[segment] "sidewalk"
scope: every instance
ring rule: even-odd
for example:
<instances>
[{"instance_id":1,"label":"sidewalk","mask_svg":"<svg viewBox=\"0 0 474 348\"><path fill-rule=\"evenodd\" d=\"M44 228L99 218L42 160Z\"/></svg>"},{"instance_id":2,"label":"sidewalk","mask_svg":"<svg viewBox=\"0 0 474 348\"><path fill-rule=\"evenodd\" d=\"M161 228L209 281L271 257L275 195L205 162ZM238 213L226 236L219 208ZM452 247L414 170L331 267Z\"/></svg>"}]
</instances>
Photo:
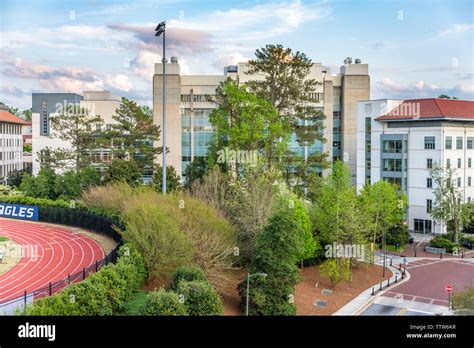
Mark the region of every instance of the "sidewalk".
<instances>
[{"instance_id":1,"label":"sidewalk","mask_svg":"<svg viewBox=\"0 0 474 348\"><path fill-rule=\"evenodd\" d=\"M372 295L372 287L368 288L355 298L337 311L332 315L357 315L367 308L372 302L388 289L394 285L392 284L399 284L408 280L411 277L407 271L406 274L405 279L401 280L401 273L396 267L392 266L386 267L392 272L392 276L390 279L390 287L387 288L387 281L382 282L383 287L382 291L378 291L380 285L374 285L374 289L376 292L376 296ZM398 282L395 283L395 278L397 277ZM381 264L379 260L376 264ZM393 262L394 266L396 264Z\"/></svg>"}]
</instances>

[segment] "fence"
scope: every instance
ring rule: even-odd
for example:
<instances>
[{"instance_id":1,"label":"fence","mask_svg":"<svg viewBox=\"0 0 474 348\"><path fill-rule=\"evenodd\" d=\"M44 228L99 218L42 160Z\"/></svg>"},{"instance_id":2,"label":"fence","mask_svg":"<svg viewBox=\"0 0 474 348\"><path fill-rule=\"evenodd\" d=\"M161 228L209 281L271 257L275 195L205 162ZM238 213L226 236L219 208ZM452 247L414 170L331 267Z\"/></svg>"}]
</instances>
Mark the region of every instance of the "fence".
<instances>
[{"instance_id":1,"label":"fence","mask_svg":"<svg viewBox=\"0 0 474 348\"><path fill-rule=\"evenodd\" d=\"M31 303L35 300L44 297L49 296L60 291L72 283L76 283L83 280L90 274L96 272L105 265L116 262L118 255L118 250L123 244L120 234L115 230L114 225L119 227L122 225L113 219L91 213L86 211L67 208L49 207L40 207L40 222L57 223L89 230L101 234L111 237L117 244L113 250L102 259L97 261L92 265L74 274L69 274L62 279L53 283L50 282L47 286L28 292L25 290L22 296L0 303L0 315L12 315L19 311L23 311L27 304Z\"/></svg>"}]
</instances>

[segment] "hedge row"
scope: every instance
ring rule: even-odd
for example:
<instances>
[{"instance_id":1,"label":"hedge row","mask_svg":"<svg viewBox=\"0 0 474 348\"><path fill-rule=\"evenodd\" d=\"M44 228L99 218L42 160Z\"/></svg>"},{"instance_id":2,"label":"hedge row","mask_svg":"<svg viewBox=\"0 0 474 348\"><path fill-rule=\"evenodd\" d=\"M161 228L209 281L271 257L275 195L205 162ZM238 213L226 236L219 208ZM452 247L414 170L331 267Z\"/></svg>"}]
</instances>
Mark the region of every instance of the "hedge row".
<instances>
[{"instance_id":1,"label":"hedge row","mask_svg":"<svg viewBox=\"0 0 474 348\"><path fill-rule=\"evenodd\" d=\"M126 244L119 249L119 257L116 263L105 266L97 272L90 275L83 281L69 286L60 292L53 295L36 301L32 304L26 307L25 314L33 316L80 316L113 315L121 312L126 301L130 300L132 296L143 284L147 276L144 260L141 255L132 244Z\"/></svg>"}]
</instances>

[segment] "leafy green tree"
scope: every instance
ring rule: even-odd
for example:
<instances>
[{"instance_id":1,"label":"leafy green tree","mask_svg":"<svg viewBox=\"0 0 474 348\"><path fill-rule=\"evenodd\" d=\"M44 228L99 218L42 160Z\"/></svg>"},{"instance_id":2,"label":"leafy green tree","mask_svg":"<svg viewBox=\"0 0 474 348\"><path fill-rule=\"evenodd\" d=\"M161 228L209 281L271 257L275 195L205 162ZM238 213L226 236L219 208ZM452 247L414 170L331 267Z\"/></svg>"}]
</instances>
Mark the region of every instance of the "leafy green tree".
<instances>
[{"instance_id":1,"label":"leafy green tree","mask_svg":"<svg viewBox=\"0 0 474 348\"><path fill-rule=\"evenodd\" d=\"M166 191L169 192L175 191L181 189L181 180L174 167L172 166L167 166L166 171ZM163 184L162 183L162 166L156 163L152 181L157 191L161 192Z\"/></svg>"},{"instance_id":2,"label":"leafy green tree","mask_svg":"<svg viewBox=\"0 0 474 348\"><path fill-rule=\"evenodd\" d=\"M435 163L430 171L430 176L433 182L433 192L435 199L432 208L431 215L435 220L444 222L445 224L452 223L454 233L453 238L454 243L459 243L459 233L461 227L468 224L470 219L470 210L468 205L464 203L464 199L463 192L456 185L457 176L456 175L456 169L449 166L445 168L438 163Z\"/></svg>"},{"instance_id":3,"label":"leafy green tree","mask_svg":"<svg viewBox=\"0 0 474 348\"><path fill-rule=\"evenodd\" d=\"M193 161L186 167L185 172L185 180L184 187L188 189L191 188L192 184L197 180L202 181L202 178L207 175L209 171L209 167L207 157L195 157Z\"/></svg>"},{"instance_id":4,"label":"leafy green tree","mask_svg":"<svg viewBox=\"0 0 474 348\"><path fill-rule=\"evenodd\" d=\"M294 209L279 209L270 218L267 224L257 238L255 250L249 270L250 274L263 273L268 276L255 276L250 279L249 306L249 314L254 315L296 315L296 307L293 301L294 288L300 278L296 263L304 246L304 232L295 215ZM246 309L247 279L239 284L239 291L241 298L241 308Z\"/></svg>"},{"instance_id":5,"label":"leafy green tree","mask_svg":"<svg viewBox=\"0 0 474 348\"><path fill-rule=\"evenodd\" d=\"M142 172L135 160L131 159L129 160L117 158L112 161L107 170L104 178L104 182L108 183L119 182L125 182L132 186L137 186L141 182Z\"/></svg>"},{"instance_id":6,"label":"leafy green tree","mask_svg":"<svg viewBox=\"0 0 474 348\"><path fill-rule=\"evenodd\" d=\"M281 45L268 45L255 51L256 59L249 61L250 68L248 74L253 75L263 75L264 79L252 80L247 83L251 90L259 97L269 100L276 109L283 125L290 125L298 143L302 146L310 146L317 141L324 142L323 131L323 121L325 116L318 106L319 101L314 98L314 93L320 83L310 77L312 62L303 52L294 52L289 48L285 48ZM325 168L329 165L324 156L309 157L306 161L313 168ZM298 157L294 153L291 157Z\"/></svg>"},{"instance_id":7,"label":"leafy green tree","mask_svg":"<svg viewBox=\"0 0 474 348\"><path fill-rule=\"evenodd\" d=\"M207 277L204 271L200 267L196 266L181 266L173 273L172 280L170 288L175 291L178 289L178 286L181 281L201 281L208 282Z\"/></svg>"},{"instance_id":8,"label":"leafy green tree","mask_svg":"<svg viewBox=\"0 0 474 348\"><path fill-rule=\"evenodd\" d=\"M382 180L371 185L367 183L360 192L359 199L363 216L366 223L366 239L371 240L374 244L378 241L382 241L382 237L386 237L389 230L404 222L407 203L406 196L398 191L397 187L387 182Z\"/></svg>"},{"instance_id":9,"label":"leafy green tree","mask_svg":"<svg viewBox=\"0 0 474 348\"><path fill-rule=\"evenodd\" d=\"M52 131L59 139L68 143L70 147L51 148L47 147L44 151L38 153L40 161L50 167L66 170L73 170L77 172L83 168L89 166L92 162L92 155L95 149L102 147L105 141L100 132L92 129L95 125L103 122L100 116L95 116L89 115L87 111L82 109L77 112L74 110L69 109L58 115L50 117Z\"/></svg>"},{"instance_id":10,"label":"leafy green tree","mask_svg":"<svg viewBox=\"0 0 474 348\"><path fill-rule=\"evenodd\" d=\"M323 182L312 210L312 216L314 225L319 234L320 241L325 244L330 244L334 242L338 244L353 244L364 241L362 233L364 229L363 222L366 218L360 213L355 188L352 182L350 171L340 160L334 164L332 172Z\"/></svg>"},{"instance_id":11,"label":"leafy green tree","mask_svg":"<svg viewBox=\"0 0 474 348\"><path fill-rule=\"evenodd\" d=\"M349 259L343 258L338 262L334 259L328 259L323 262L319 268L320 274L323 277L329 278L331 281L332 287L335 287L339 282L343 280L348 281L351 279L351 272Z\"/></svg>"},{"instance_id":12,"label":"leafy green tree","mask_svg":"<svg viewBox=\"0 0 474 348\"><path fill-rule=\"evenodd\" d=\"M27 169L23 169L21 170L16 170L10 171L7 177L7 181L8 185L13 187L17 188L20 186L23 179L23 175L26 173L30 173L31 172Z\"/></svg>"},{"instance_id":13,"label":"leafy green tree","mask_svg":"<svg viewBox=\"0 0 474 348\"><path fill-rule=\"evenodd\" d=\"M442 94L438 96L438 98L445 99L453 99L455 100L460 98L453 96L454 97L449 97L451 96L444 94Z\"/></svg>"},{"instance_id":14,"label":"leafy green tree","mask_svg":"<svg viewBox=\"0 0 474 348\"><path fill-rule=\"evenodd\" d=\"M276 110L268 100L259 97L248 91L245 86L240 86L230 78L217 88L216 97L214 101L218 106L212 112L210 116L210 121L213 126L215 131L213 140L214 144L212 148L216 149L221 152L228 148L235 151L242 150L259 152L266 158L267 163L271 163L276 158L280 158L287 146L287 141L281 141L282 138L289 140L290 132L289 122L285 123L282 122ZM235 165L238 170L239 164L236 160ZM223 161L217 160L220 164Z\"/></svg>"},{"instance_id":15,"label":"leafy green tree","mask_svg":"<svg viewBox=\"0 0 474 348\"><path fill-rule=\"evenodd\" d=\"M160 128L152 122L154 118L150 117L148 109L140 106L135 102L122 97L122 102L113 118L117 123L113 125L112 129L107 132L107 136L110 140L113 152L113 157L119 159L135 160L142 173L145 168L152 166L157 155L162 154L162 147L154 146L154 143L158 141L160 136Z\"/></svg>"},{"instance_id":16,"label":"leafy green tree","mask_svg":"<svg viewBox=\"0 0 474 348\"><path fill-rule=\"evenodd\" d=\"M24 195L36 198L42 198L55 199L57 198L56 189L56 175L53 169L47 168L42 168L36 177L29 174L24 174L22 182L19 188L24 194Z\"/></svg>"},{"instance_id":17,"label":"leafy green tree","mask_svg":"<svg viewBox=\"0 0 474 348\"><path fill-rule=\"evenodd\" d=\"M26 109L22 111L21 116L25 121L31 121L32 119L32 108L28 108L30 109Z\"/></svg>"}]
</instances>

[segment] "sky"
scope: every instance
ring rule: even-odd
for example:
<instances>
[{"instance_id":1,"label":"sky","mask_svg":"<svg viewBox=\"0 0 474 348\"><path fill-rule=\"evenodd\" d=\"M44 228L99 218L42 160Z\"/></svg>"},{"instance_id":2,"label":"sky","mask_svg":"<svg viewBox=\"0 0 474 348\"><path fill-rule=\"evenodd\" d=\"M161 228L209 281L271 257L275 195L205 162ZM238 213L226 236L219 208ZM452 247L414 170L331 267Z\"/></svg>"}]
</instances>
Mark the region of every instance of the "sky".
<instances>
[{"instance_id":1,"label":"sky","mask_svg":"<svg viewBox=\"0 0 474 348\"><path fill-rule=\"evenodd\" d=\"M416 0L391 1L387 0L319 1L287 0L283 1L181 0L146 0L124 1L100 0L53 1L49 0L0 0L0 98L5 104L23 109L31 108L31 92L73 92L81 94L85 90L108 90L117 95L130 98L151 107L154 63L161 61L161 39L154 37L154 28L158 22L165 20L167 24L167 56L177 56L184 74L222 74L224 66L253 59L255 50L268 44L280 44L305 53L314 61L330 67L333 74L337 74L345 57L360 58L363 63L368 63L371 77L371 99L388 98L405 99L435 97L442 94L474 100L474 12L472 0Z\"/></svg>"}]
</instances>

